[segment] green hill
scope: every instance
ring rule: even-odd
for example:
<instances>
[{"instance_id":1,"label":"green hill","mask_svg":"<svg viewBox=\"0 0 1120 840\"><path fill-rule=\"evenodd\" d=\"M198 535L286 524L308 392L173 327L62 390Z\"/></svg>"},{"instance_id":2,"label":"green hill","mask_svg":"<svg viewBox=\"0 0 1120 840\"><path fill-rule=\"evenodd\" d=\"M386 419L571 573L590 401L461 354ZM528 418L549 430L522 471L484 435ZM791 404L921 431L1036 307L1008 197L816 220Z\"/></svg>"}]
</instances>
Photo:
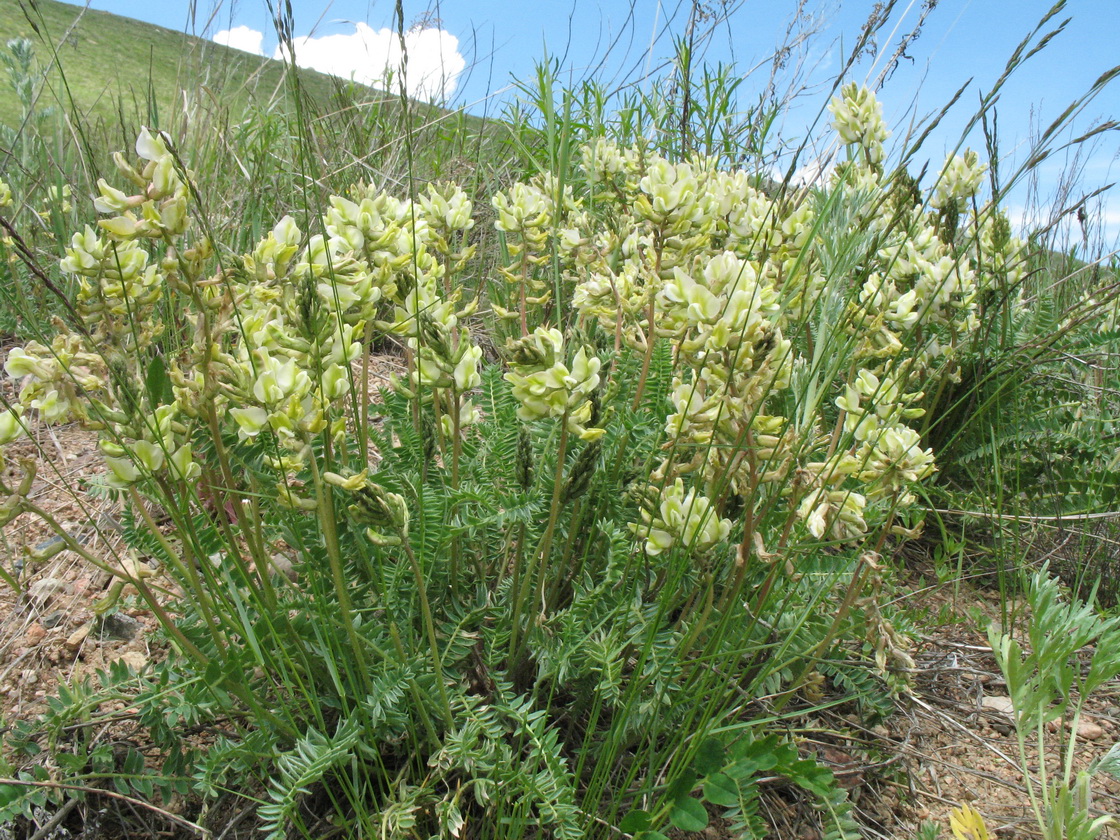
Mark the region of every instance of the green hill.
<instances>
[{"instance_id":1,"label":"green hill","mask_svg":"<svg viewBox=\"0 0 1120 840\"><path fill-rule=\"evenodd\" d=\"M358 182L402 184L404 175L421 181L450 178L477 182L485 176L478 160L506 160L508 126L418 102L405 109L399 96L309 70L292 71L288 65L168 29L51 0L0 0L0 173L28 209L25 223L41 227L44 208L52 208L52 223L79 230L92 208L87 201L74 202L74 214L63 225L59 197L65 187L74 196L93 196L97 177L116 178L110 154L132 148L141 125L167 131L193 172L216 224L235 225L246 243L294 207L311 208ZM21 71L16 39L28 39L32 55Z\"/></svg>"},{"instance_id":2,"label":"green hill","mask_svg":"<svg viewBox=\"0 0 1120 840\"><path fill-rule=\"evenodd\" d=\"M282 62L266 59L176 31L107 13L49 0L36 0L32 3L0 0L0 49L10 58L9 40L21 38L31 39L37 78L46 82L37 88L37 107L65 104L67 112L78 115L87 126L139 121L162 125L190 108L192 96L218 100L234 114L250 104L272 102L284 83L286 68ZM16 129L22 117L21 103L8 77L0 80L0 123ZM300 70L300 85L305 94L317 100L331 96L343 83L317 72Z\"/></svg>"}]
</instances>

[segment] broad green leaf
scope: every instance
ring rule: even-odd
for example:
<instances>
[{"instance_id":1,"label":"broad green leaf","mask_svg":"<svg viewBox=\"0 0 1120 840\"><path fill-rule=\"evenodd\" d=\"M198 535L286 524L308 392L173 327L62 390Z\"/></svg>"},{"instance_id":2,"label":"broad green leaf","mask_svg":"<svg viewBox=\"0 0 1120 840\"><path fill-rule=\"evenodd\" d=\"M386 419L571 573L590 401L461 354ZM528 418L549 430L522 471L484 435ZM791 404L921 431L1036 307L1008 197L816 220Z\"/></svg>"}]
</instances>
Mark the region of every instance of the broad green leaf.
<instances>
[{"instance_id":1,"label":"broad green leaf","mask_svg":"<svg viewBox=\"0 0 1120 840\"><path fill-rule=\"evenodd\" d=\"M160 355L154 355L149 363L145 383L148 396L152 406L169 404L173 399L172 384L166 370L165 363Z\"/></svg>"},{"instance_id":2,"label":"broad green leaf","mask_svg":"<svg viewBox=\"0 0 1120 840\"><path fill-rule=\"evenodd\" d=\"M0 786L0 810L6 808L19 799L23 795L24 788L20 786L5 784Z\"/></svg>"},{"instance_id":3,"label":"broad green leaf","mask_svg":"<svg viewBox=\"0 0 1120 840\"><path fill-rule=\"evenodd\" d=\"M741 780L748 780L757 774L761 769L758 763L751 759L743 759L732 764L724 768L723 772L731 778Z\"/></svg>"},{"instance_id":4,"label":"broad green leaf","mask_svg":"<svg viewBox=\"0 0 1120 840\"><path fill-rule=\"evenodd\" d=\"M651 824L651 815L648 811L637 809L628 813L621 821L619 825L619 829L624 832L630 834L636 834L648 830Z\"/></svg>"},{"instance_id":5,"label":"broad green leaf","mask_svg":"<svg viewBox=\"0 0 1120 840\"><path fill-rule=\"evenodd\" d=\"M708 775L721 770L726 762L726 749L720 740L713 737L704 740L701 744L694 762L694 767L700 775Z\"/></svg>"},{"instance_id":6,"label":"broad green leaf","mask_svg":"<svg viewBox=\"0 0 1120 840\"><path fill-rule=\"evenodd\" d=\"M739 785L735 780L723 773L715 773L708 778L703 787L704 798L713 804L728 807L739 805Z\"/></svg>"},{"instance_id":7,"label":"broad green leaf","mask_svg":"<svg viewBox=\"0 0 1120 840\"><path fill-rule=\"evenodd\" d=\"M700 831L707 827L709 819L708 814L702 803L698 800L689 796L679 797L674 803L670 811L669 818L673 826L684 831Z\"/></svg>"},{"instance_id":8,"label":"broad green leaf","mask_svg":"<svg viewBox=\"0 0 1120 840\"><path fill-rule=\"evenodd\" d=\"M690 771L686 771L667 787L665 797L670 800L676 800L689 794L696 786L699 779L698 775L694 772Z\"/></svg>"}]
</instances>

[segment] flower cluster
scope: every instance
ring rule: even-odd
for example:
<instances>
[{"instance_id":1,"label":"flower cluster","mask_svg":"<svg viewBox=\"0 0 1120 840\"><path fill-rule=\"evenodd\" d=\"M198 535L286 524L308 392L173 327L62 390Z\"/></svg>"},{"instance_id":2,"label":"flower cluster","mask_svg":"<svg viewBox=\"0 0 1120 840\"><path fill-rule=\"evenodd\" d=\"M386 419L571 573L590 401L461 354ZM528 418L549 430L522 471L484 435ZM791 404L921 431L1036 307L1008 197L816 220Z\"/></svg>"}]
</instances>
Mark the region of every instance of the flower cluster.
<instances>
[{"instance_id":1,"label":"flower cluster","mask_svg":"<svg viewBox=\"0 0 1120 840\"><path fill-rule=\"evenodd\" d=\"M142 128L134 149L143 163L133 167L119 152L113 156L119 172L139 190L132 194L112 187L103 178L98 181L100 196L94 202L97 212L113 216L98 225L116 239L129 240L139 237L157 239L180 234L186 229L190 195L189 186L169 146L170 139L163 133L152 134L147 128Z\"/></svg>"},{"instance_id":2,"label":"flower cluster","mask_svg":"<svg viewBox=\"0 0 1120 840\"><path fill-rule=\"evenodd\" d=\"M10 350L4 369L12 377L21 379L20 404L13 410L33 409L44 422L52 423L75 419L104 434L99 446L105 458L110 484L124 488L144 476L167 475L178 480L193 479L199 475L199 466L194 463L189 430L181 421L179 403L157 404L143 388L138 365L121 358L107 359L104 353L91 350L86 337L65 333L55 337L49 347L33 342Z\"/></svg>"},{"instance_id":3,"label":"flower cluster","mask_svg":"<svg viewBox=\"0 0 1120 840\"><path fill-rule=\"evenodd\" d=\"M767 405L790 384L794 353L784 334L792 312L819 288L822 281L807 253L814 216L811 206L774 201L765 194L757 177L741 171L724 171L703 157L672 164L643 150L625 150L602 141L584 149L582 161L592 183L602 186L597 200L609 206L609 228L581 231L574 239L595 245L573 276L573 303L585 319L593 319L615 336L615 342L649 354L658 338L671 342L677 373L670 396L674 410L665 421L673 453L652 476L672 494L683 476L692 473L709 493L755 496L761 482L778 484L791 466L794 435L788 419ZM639 529L644 536L658 531L649 513ZM657 551L657 540L647 538L647 550ZM674 497L666 511L680 501Z\"/></svg>"},{"instance_id":4,"label":"flower cluster","mask_svg":"<svg viewBox=\"0 0 1120 840\"><path fill-rule=\"evenodd\" d=\"M42 420L49 423L62 422L71 418L90 420L90 410L102 415L107 407L101 402L107 389L107 369L102 356L86 349L78 338L70 334L55 336L49 347L33 341L22 347L15 347L10 350L5 365L8 375L21 380L20 405L36 411Z\"/></svg>"},{"instance_id":5,"label":"flower cluster","mask_svg":"<svg viewBox=\"0 0 1120 840\"><path fill-rule=\"evenodd\" d=\"M190 480L204 468L194 460L199 441L213 439L217 429L243 442L267 442L263 461L275 471L278 502L306 508L316 504L306 493L315 440L323 435L345 448L351 399L357 387L353 365L377 329L403 336L409 351L410 378L398 387L435 406L445 436L462 433L480 417L468 394L479 385L481 352L462 323L474 305L462 306L451 279L475 254L465 237L473 225L471 202L457 186L433 186L414 204L364 186L332 199L322 224L325 234L306 237L293 218L283 217L250 253L226 260L226 267L212 274L213 250L206 239L189 240L189 183L165 135L143 130L135 147L141 163L134 167L117 154L117 168L136 188L125 192L100 181L96 209L112 216L74 235L61 268L79 279L78 309L86 329L81 334L64 332L48 347L33 342L10 351L5 370L22 381L19 412L32 408L47 423L74 418L103 432L101 447L112 483L121 487L154 479ZM194 339L180 355L164 357L157 341L164 332L164 302L169 288L193 304Z\"/></svg>"},{"instance_id":6,"label":"flower cluster","mask_svg":"<svg viewBox=\"0 0 1120 840\"><path fill-rule=\"evenodd\" d=\"M865 89L847 85L830 106L840 140L857 148L820 189L776 195L756 173L725 169L702 155L670 162L644 147L623 148L601 139L580 150L585 179L566 184L547 174L494 195L492 204L506 262L498 271L517 290L515 309L490 299L494 312L520 321L520 334L507 345L508 380L524 421L552 418L586 441L602 436L598 404L602 364L594 340L641 357L639 382L610 384L639 407L658 343L670 347L673 375L664 422L666 442L650 486L664 488L635 525L650 554L725 538L724 511L742 508L748 523L780 509L818 539L855 540L914 502L913 486L935 471L933 457L909 422L919 417L931 377L952 376L955 351L978 329L989 288L1007 288L1022 276L1024 249L1002 215L976 197L985 169L972 151L949 160L924 205L916 183L882 173L885 126L877 100ZM257 458L274 471L278 500L301 508L315 505L307 487L321 478L314 461L324 446L347 452L367 384L355 370L376 334L398 336L406 347L407 375L394 385L427 414L441 446L459 442L482 417L471 395L482 383L482 354L468 324L479 301L464 301L460 278L475 267L473 202L456 185L432 184L412 202L364 185L331 199L318 235L308 236L286 216L249 252L214 268L214 248L188 228L189 180L165 135L143 131L134 167L117 155L117 168L135 188L122 192L101 181L96 208L111 217L74 235L61 267L79 282L78 308L86 330L10 351L6 369L23 380L19 407L3 419L0 440L16 434L27 410L49 422L75 418L105 432L102 448L114 482L123 485L159 478L185 481L206 468L193 460L215 433L257 448ZM169 292L193 305L193 343L165 360L161 344ZM566 320L553 295L570 300L578 316L579 343L552 325Z\"/></svg>"},{"instance_id":7,"label":"flower cluster","mask_svg":"<svg viewBox=\"0 0 1120 840\"><path fill-rule=\"evenodd\" d=\"M563 420L569 431L588 441L599 439L605 430L588 426L594 422L591 396L599 386L601 362L586 345L578 348L569 363L566 358L563 335L558 329L539 327L531 334L509 346L510 371L504 377L513 387L513 394L519 402L518 416L523 420L529 421L551 417Z\"/></svg>"},{"instance_id":8,"label":"flower cluster","mask_svg":"<svg viewBox=\"0 0 1120 840\"><path fill-rule=\"evenodd\" d=\"M218 382L242 437L254 437L267 428L284 452L271 463L283 473L280 498L302 507L314 503L300 494L301 477L311 455L311 438L326 430L339 446L346 442L346 403L356 387L353 365L363 354L363 345L377 329L403 336L409 351L410 378L397 389L435 407L444 436L460 434L478 419L478 412L466 395L480 384L478 365L482 353L460 322L474 307L459 305L459 289L450 290L448 279L474 252L454 240L472 226L470 202L458 188L435 189L414 205L367 187L359 187L348 197L334 196L324 220L326 235L312 236L301 250L302 235L292 219L283 219L228 280L242 304L239 314L240 330L233 353L223 357Z\"/></svg>"},{"instance_id":9,"label":"flower cluster","mask_svg":"<svg viewBox=\"0 0 1120 840\"><path fill-rule=\"evenodd\" d=\"M883 144L890 134L883 119L881 105L871 91L852 82L844 86L839 97L833 98L828 107L833 116L833 126L842 142L856 148L864 163L875 166L882 162L884 150Z\"/></svg>"},{"instance_id":10,"label":"flower cluster","mask_svg":"<svg viewBox=\"0 0 1120 840\"><path fill-rule=\"evenodd\" d=\"M676 370L666 428L672 454L654 473L669 482L691 473L710 494L729 493L762 508L767 485L785 497L817 538L857 540L874 524L864 512L875 505L877 522L914 500L907 488L934 472L933 456L907 422L922 415L923 381L930 376L953 376L952 356L978 328L987 288L999 277L1022 277L1024 249L994 207L973 202L986 168L971 150L948 161L924 210L917 185L881 175L887 129L873 93L849 84L830 105L839 139L855 149L821 192L771 197L752 173L723 170L702 157L671 164L643 148L622 149L603 139L582 149L582 164L599 208L595 227L571 231L566 240L580 245L580 258L568 275L577 311L614 336L615 344L648 353L657 337L671 341ZM790 413L787 407L807 398L835 387L844 418L832 436L821 434L813 412ZM857 364L830 384L823 378L817 339L839 330L850 337L844 351ZM835 212L827 195L840 190L844 215ZM789 335L809 337L795 345ZM852 243L846 254L838 243Z\"/></svg>"},{"instance_id":11,"label":"flower cluster","mask_svg":"<svg viewBox=\"0 0 1120 840\"><path fill-rule=\"evenodd\" d=\"M554 238L559 240L561 254L573 260L580 249L579 227L590 220L569 185L560 186L554 177L546 173L527 183L516 183L510 190L497 192L490 201L497 215L494 225L501 236L508 262L499 268L500 275L517 290L518 306L516 310L505 307L496 301L491 301L491 308L501 319L519 320L522 338L529 333L529 308L545 305L551 298L551 287L537 276L536 271L547 266L552 256L550 245Z\"/></svg>"},{"instance_id":12,"label":"flower cluster","mask_svg":"<svg viewBox=\"0 0 1120 840\"><path fill-rule=\"evenodd\" d=\"M947 160L936 185L935 192L930 201L930 205L937 209L952 207L959 209L963 203L976 194L983 176L988 167L979 161L978 153L968 149L963 156L959 155L952 156Z\"/></svg>"},{"instance_id":13,"label":"flower cluster","mask_svg":"<svg viewBox=\"0 0 1120 840\"><path fill-rule=\"evenodd\" d=\"M730 520L719 518L709 499L691 490L685 491L682 479L677 478L671 485L667 486L653 505L643 505L641 510L642 522L631 526L632 530L645 541L644 546L645 552L650 555L657 555L677 545L697 554L703 554L728 537L731 527Z\"/></svg>"}]
</instances>

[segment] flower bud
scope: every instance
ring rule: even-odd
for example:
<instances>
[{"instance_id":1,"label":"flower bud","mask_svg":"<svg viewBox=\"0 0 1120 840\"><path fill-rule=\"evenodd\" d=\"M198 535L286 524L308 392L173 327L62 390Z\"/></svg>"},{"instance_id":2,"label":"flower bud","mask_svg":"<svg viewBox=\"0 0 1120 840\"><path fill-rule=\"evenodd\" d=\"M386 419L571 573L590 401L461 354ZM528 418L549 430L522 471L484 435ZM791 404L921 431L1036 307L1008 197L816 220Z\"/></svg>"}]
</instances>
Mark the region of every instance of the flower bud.
<instances>
[{"instance_id":1,"label":"flower bud","mask_svg":"<svg viewBox=\"0 0 1120 840\"><path fill-rule=\"evenodd\" d=\"M0 413L0 446L6 445L16 440L24 435L26 430L21 421L24 410L22 406L17 405L12 408Z\"/></svg>"},{"instance_id":2,"label":"flower bud","mask_svg":"<svg viewBox=\"0 0 1120 840\"><path fill-rule=\"evenodd\" d=\"M45 370L39 358L28 353L22 347L14 347L9 351L5 367L5 371L14 378L21 378L28 375L35 375L43 379L48 378L49 374Z\"/></svg>"},{"instance_id":3,"label":"flower bud","mask_svg":"<svg viewBox=\"0 0 1120 840\"><path fill-rule=\"evenodd\" d=\"M135 145L136 154L142 159L150 161L157 161L169 155L169 151L166 144L167 136L164 132L157 132L153 135L147 127L142 127Z\"/></svg>"},{"instance_id":4,"label":"flower bud","mask_svg":"<svg viewBox=\"0 0 1120 840\"><path fill-rule=\"evenodd\" d=\"M347 508L356 522L367 526L367 535L376 545L399 545L408 537L409 513L406 501L401 495L387 491L385 488L367 479L355 493L355 501Z\"/></svg>"},{"instance_id":5,"label":"flower bud","mask_svg":"<svg viewBox=\"0 0 1120 840\"><path fill-rule=\"evenodd\" d=\"M348 478L336 473L328 471L323 473L323 480L330 484L351 492L355 492L366 485L368 470L364 470L359 473L352 475Z\"/></svg>"},{"instance_id":6,"label":"flower bud","mask_svg":"<svg viewBox=\"0 0 1120 840\"><path fill-rule=\"evenodd\" d=\"M347 370L340 365L332 364L325 369L322 378L322 392L327 402L333 402L348 393L350 384Z\"/></svg>"},{"instance_id":7,"label":"flower bud","mask_svg":"<svg viewBox=\"0 0 1120 840\"><path fill-rule=\"evenodd\" d=\"M139 480L141 473L131 458L121 458L105 457L105 463L109 471L108 481L111 486L122 488L127 487Z\"/></svg>"}]
</instances>

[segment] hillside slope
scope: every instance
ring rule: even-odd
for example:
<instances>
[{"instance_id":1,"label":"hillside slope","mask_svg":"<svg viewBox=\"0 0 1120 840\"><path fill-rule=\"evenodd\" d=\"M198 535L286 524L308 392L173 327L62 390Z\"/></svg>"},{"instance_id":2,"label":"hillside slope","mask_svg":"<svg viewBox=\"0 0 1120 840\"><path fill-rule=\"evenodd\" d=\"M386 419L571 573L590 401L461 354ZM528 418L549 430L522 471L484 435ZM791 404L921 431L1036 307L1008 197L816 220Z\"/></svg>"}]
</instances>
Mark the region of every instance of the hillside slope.
<instances>
[{"instance_id":1,"label":"hillside slope","mask_svg":"<svg viewBox=\"0 0 1120 840\"><path fill-rule=\"evenodd\" d=\"M30 38L39 74L46 72L46 84L39 93L38 108L61 104L92 127L139 121L165 125L172 114L190 109L193 96L219 100L235 114L251 103L271 103L284 82L286 69L284 63L260 57L168 29L108 13L48 0L25 2L0 0L0 49L10 56L7 43L14 38ZM17 128L22 116L20 103L6 72L0 82L0 123ZM343 83L317 72L300 70L300 80L303 93L317 100L329 97Z\"/></svg>"}]
</instances>

